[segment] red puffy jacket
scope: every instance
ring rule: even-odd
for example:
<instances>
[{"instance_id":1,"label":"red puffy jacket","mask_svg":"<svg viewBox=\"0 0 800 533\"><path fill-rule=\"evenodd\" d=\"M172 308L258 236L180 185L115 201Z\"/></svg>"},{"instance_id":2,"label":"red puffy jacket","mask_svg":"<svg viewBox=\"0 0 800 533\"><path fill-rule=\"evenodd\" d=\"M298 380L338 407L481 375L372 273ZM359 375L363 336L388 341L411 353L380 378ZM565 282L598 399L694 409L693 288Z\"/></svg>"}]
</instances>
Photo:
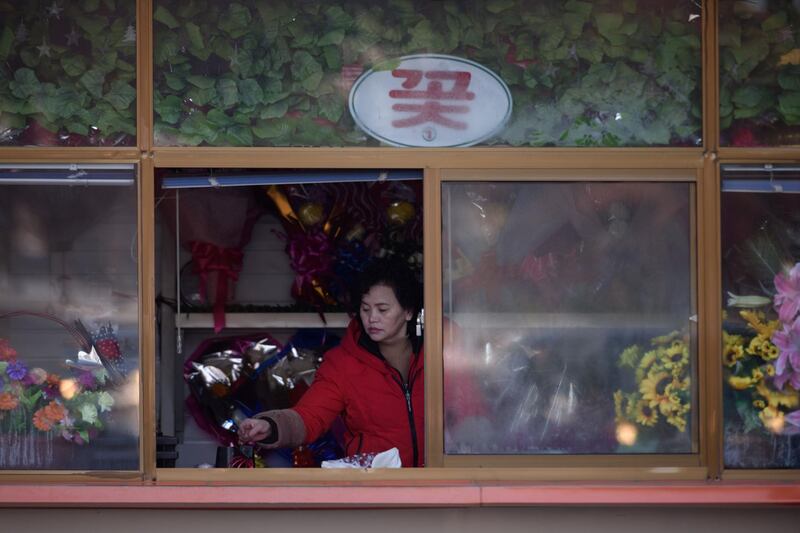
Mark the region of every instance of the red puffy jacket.
<instances>
[{"instance_id":1,"label":"red puffy jacket","mask_svg":"<svg viewBox=\"0 0 800 533\"><path fill-rule=\"evenodd\" d=\"M337 416L341 415L346 427L345 436L345 451L348 456L359 453L382 452L394 447L398 448L403 466L424 466L424 358L421 344L412 357L407 384L399 373L381 356L375 344L363 334L358 320L353 319L341 344L327 352L310 388L293 408L303 419L306 430L306 442L312 442L328 430Z\"/></svg>"}]
</instances>

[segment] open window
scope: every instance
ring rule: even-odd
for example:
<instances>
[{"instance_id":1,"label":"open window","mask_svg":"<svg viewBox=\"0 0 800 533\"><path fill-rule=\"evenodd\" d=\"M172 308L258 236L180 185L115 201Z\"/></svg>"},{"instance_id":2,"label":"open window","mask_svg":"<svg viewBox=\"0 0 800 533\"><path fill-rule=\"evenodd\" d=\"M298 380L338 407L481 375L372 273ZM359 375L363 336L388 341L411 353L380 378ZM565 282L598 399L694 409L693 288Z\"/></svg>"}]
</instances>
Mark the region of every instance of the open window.
<instances>
[{"instance_id":1,"label":"open window","mask_svg":"<svg viewBox=\"0 0 800 533\"><path fill-rule=\"evenodd\" d=\"M418 170L345 170L159 169L157 190L159 314L158 365L160 468L313 466L343 457L343 426L337 421L324 436L307 446L267 451L239 444L236 432L238 422L259 412L292 407L311 384L326 351L339 344L351 316L350 292L364 266L374 257L400 257L422 280L422 172Z\"/></svg>"}]
</instances>

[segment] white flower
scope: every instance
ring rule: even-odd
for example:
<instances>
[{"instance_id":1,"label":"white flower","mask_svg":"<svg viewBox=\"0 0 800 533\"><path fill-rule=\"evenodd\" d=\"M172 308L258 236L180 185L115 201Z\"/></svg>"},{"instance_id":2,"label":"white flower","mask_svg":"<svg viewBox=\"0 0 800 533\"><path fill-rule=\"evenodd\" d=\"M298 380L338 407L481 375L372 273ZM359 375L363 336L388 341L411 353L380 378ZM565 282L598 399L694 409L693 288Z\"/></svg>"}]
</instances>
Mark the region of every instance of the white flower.
<instances>
[{"instance_id":1,"label":"white flower","mask_svg":"<svg viewBox=\"0 0 800 533\"><path fill-rule=\"evenodd\" d=\"M98 405L101 412L106 412L110 411L115 402L113 397L107 392L103 391L98 394L97 399Z\"/></svg>"},{"instance_id":2,"label":"white flower","mask_svg":"<svg viewBox=\"0 0 800 533\"><path fill-rule=\"evenodd\" d=\"M93 424L97 421L98 413L97 409L94 404L85 403L80 408L80 412L82 419L88 423Z\"/></svg>"}]
</instances>

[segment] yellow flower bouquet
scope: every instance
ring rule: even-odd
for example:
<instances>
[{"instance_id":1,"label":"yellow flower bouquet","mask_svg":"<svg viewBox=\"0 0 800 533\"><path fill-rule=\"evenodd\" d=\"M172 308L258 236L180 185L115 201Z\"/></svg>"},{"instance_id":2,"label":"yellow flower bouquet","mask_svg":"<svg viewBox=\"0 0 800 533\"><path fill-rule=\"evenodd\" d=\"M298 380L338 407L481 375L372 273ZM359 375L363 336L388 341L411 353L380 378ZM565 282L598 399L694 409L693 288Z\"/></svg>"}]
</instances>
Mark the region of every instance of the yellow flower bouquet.
<instances>
[{"instance_id":1,"label":"yellow flower bouquet","mask_svg":"<svg viewBox=\"0 0 800 533\"><path fill-rule=\"evenodd\" d=\"M619 357L618 366L633 373L635 387L631 390L618 389L614 393L615 420L617 429L617 440L624 448L636 445L641 448L647 436L657 437L677 432L686 433L691 405L691 371L689 341L688 335L675 331L670 334L653 338L648 346L632 345L623 350Z\"/></svg>"}]
</instances>

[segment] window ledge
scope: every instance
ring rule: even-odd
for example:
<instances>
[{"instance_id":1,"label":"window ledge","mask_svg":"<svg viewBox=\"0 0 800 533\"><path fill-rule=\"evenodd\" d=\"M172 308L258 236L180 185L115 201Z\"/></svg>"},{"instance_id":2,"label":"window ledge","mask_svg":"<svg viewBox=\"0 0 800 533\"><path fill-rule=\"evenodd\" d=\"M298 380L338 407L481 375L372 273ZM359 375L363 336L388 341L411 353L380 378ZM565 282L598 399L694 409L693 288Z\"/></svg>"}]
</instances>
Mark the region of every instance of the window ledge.
<instances>
[{"instance_id":1,"label":"window ledge","mask_svg":"<svg viewBox=\"0 0 800 533\"><path fill-rule=\"evenodd\" d=\"M0 507L115 508L196 508L213 509L236 508L292 509L301 508L366 508L521 506L541 505L552 506L591 505L625 506L682 505L702 506L733 505L800 505L800 485L796 482L715 482L582 484L572 483L537 483L497 484L468 482L428 485L370 486L328 485L324 486L233 486L181 484L133 485L0 484Z\"/></svg>"}]
</instances>

